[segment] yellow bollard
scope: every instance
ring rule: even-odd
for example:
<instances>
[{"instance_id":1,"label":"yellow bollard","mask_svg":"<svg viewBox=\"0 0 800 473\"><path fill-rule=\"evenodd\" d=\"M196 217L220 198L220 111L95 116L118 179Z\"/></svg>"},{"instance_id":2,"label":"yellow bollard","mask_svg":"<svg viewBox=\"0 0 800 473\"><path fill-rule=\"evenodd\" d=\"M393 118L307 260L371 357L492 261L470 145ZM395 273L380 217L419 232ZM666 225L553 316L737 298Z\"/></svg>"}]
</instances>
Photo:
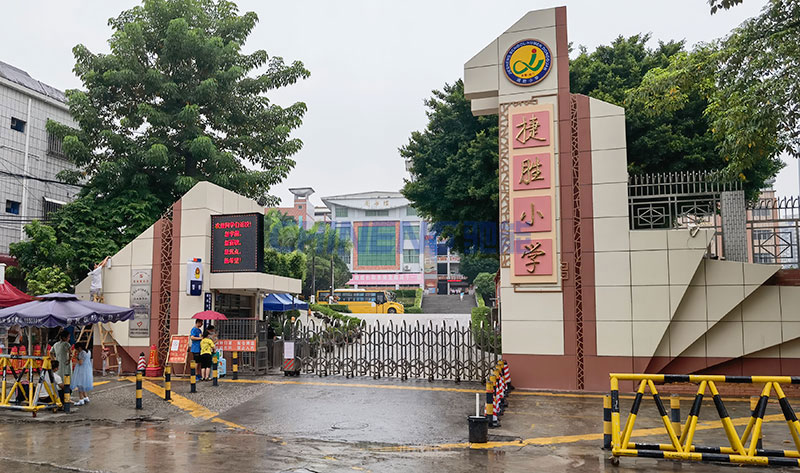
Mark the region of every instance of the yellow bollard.
<instances>
[{"instance_id":1,"label":"yellow bollard","mask_svg":"<svg viewBox=\"0 0 800 473\"><path fill-rule=\"evenodd\" d=\"M680 398L678 394L672 394L670 397L670 417L673 429L675 432L676 436L681 437L681 423L680 402Z\"/></svg>"}]
</instances>

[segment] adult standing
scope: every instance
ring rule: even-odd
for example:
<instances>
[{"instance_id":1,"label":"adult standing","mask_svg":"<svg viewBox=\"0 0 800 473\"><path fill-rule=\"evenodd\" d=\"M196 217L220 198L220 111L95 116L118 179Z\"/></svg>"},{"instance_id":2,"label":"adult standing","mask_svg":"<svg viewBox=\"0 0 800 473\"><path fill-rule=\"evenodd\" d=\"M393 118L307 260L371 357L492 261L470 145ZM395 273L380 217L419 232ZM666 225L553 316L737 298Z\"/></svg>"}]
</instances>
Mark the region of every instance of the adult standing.
<instances>
[{"instance_id":1,"label":"adult standing","mask_svg":"<svg viewBox=\"0 0 800 473\"><path fill-rule=\"evenodd\" d=\"M103 302L102 293L102 269L106 266L111 256L107 256L101 263L95 264L94 269L87 274L91 278L90 287L90 300L94 302Z\"/></svg>"},{"instance_id":2,"label":"adult standing","mask_svg":"<svg viewBox=\"0 0 800 473\"><path fill-rule=\"evenodd\" d=\"M193 328L191 329L189 337L190 341L190 351L192 354L192 360L199 363L201 350L202 330L203 320L196 320Z\"/></svg>"},{"instance_id":3,"label":"adult standing","mask_svg":"<svg viewBox=\"0 0 800 473\"><path fill-rule=\"evenodd\" d=\"M58 372L59 376L63 379L67 376L72 374L70 355L69 333L65 331L61 331L59 334L59 341L55 343L51 349L51 356L55 358L59 363Z\"/></svg>"}]
</instances>

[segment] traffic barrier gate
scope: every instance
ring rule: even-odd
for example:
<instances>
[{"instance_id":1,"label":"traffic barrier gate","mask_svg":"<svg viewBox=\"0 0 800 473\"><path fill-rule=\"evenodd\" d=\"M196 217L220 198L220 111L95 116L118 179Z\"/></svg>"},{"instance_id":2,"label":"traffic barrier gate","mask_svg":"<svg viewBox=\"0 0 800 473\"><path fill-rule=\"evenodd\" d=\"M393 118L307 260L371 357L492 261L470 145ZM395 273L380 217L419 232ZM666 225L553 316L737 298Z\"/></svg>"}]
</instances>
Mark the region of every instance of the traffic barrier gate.
<instances>
[{"instance_id":1,"label":"traffic barrier gate","mask_svg":"<svg viewBox=\"0 0 800 473\"><path fill-rule=\"evenodd\" d=\"M626 374L610 373L610 425L612 462L616 464L621 456L627 456L681 460L722 462L757 465L800 466L800 423L780 384L800 384L800 377L791 376L735 376L713 375ZM717 389L716 383L763 384L763 388L742 436L738 435ZM778 401L792 437L796 450L782 450L764 449L759 447L764 416L773 388L778 397ZM635 422L644 393L649 389L670 440L669 444L630 443ZM691 383L700 385L685 423L679 431L673 426L674 420L668 415L654 383ZM710 392L730 446L699 446L693 444L703 398L707 390ZM619 381L638 381L639 385L631 409L624 426L620 427ZM604 421L604 434L607 425Z\"/></svg>"},{"instance_id":2,"label":"traffic barrier gate","mask_svg":"<svg viewBox=\"0 0 800 473\"><path fill-rule=\"evenodd\" d=\"M37 411L46 408L64 408L65 412L69 412L69 378L63 380L64 384L65 398L63 404L59 397L57 388L53 382L50 356L27 356L12 354L0 354L0 372L2 376L0 380L0 408L32 412L35 417ZM39 394L43 388L53 402L46 404L39 404ZM34 375L38 375L38 382L34 382ZM50 383L44 383L46 375ZM10 386L8 378L10 374L11 380ZM41 365L41 370L36 366Z\"/></svg>"}]
</instances>

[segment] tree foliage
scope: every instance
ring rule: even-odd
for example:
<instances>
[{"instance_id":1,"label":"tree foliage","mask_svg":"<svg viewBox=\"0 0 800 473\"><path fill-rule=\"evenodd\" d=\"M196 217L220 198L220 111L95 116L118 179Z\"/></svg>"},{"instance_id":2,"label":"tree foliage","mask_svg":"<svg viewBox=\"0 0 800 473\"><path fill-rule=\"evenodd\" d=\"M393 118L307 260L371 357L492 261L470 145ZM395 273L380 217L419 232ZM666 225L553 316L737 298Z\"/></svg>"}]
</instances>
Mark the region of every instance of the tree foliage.
<instances>
[{"instance_id":1,"label":"tree foliage","mask_svg":"<svg viewBox=\"0 0 800 473\"><path fill-rule=\"evenodd\" d=\"M59 268L55 267L41 267L27 274L26 280L27 292L31 295L40 295L59 292L66 292L70 291L72 284L72 278Z\"/></svg>"},{"instance_id":2,"label":"tree foliage","mask_svg":"<svg viewBox=\"0 0 800 473\"><path fill-rule=\"evenodd\" d=\"M475 253L461 256L459 266L461 274L465 276L468 283L473 283L476 277L480 273L488 273L495 274L499 268L499 261L497 254Z\"/></svg>"},{"instance_id":3,"label":"tree foliage","mask_svg":"<svg viewBox=\"0 0 800 473\"><path fill-rule=\"evenodd\" d=\"M222 0L145 0L141 4L108 21L113 30L109 54L95 54L82 44L73 49L77 63L74 69L86 90L67 90L69 111L80 126L79 132L50 121L48 130L64 138L64 151L82 171L67 178L89 178L89 188L104 193L115 193L122 189L132 189L154 195L165 205L169 205L199 181L207 180L251 198L263 198L270 187L288 175L295 163L290 158L303 144L289 135L300 124L307 106L299 102L284 108L270 102L265 93L308 77L309 73L299 61L286 65L281 57L271 57L263 50L242 54L242 46L258 21L257 15L251 11L240 16L235 3ZM261 170L247 169L247 163Z\"/></svg>"},{"instance_id":4,"label":"tree foliage","mask_svg":"<svg viewBox=\"0 0 800 473\"><path fill-rule=\"evenodd\" d=\"M474 283L478 294L483 297L486 302L495 296L496 285L494 279L496 274L486 272L476 275Z\"/></svg>"},{"instance_id":5,"label":"tree foliage","mask_svg":"<svg viewBox=\"0 0 800 473\"><path fill-rule=\"evenodd\" d=\"M708 0L710 8L711 14L715 14L718 11L724 9L726 10L731 8L736 5L741 4L744 0Z\"/></svg>"},{"instance_id":6,"label":"tree foliage","mask_svg":"<svg viewBox=\"0 0 800 473\"><path fill-rule=\"evenodd\" d=\"M471 114L471 104L464 96L463 81L459 79L452 85L446 83L441 91L435 90L432 97L425 101L429 122L425 130L413 132L408 144L400 148L400 155L410 161L413 179L406 181L401 193L412 202L419 214L433 222L433 230L442 236L450 238L454 248L463 253L474 251L487 244L490 251L496 248L496 234L494 240L476 234L488 229L480 227L486 226L496 232L498 216L498 128L496 115L475 117Z\"/></svg>"}]
</instances>

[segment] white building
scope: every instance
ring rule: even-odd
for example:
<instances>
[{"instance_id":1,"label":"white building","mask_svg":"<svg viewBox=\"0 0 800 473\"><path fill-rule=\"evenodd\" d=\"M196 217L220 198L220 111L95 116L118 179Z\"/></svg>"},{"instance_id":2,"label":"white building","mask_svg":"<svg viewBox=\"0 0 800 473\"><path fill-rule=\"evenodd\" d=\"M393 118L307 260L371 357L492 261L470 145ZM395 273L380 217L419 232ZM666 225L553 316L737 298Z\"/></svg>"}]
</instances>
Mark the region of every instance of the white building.
<instances>
[{"instance_id":1,"label":"white building","mask_svg":"<svg viewBox=\"0 0 800 473\"><path fill-rule=\"evenodd\" d=\"M374 191L326 197L321 198L331 212L332 225L346 238L352 242L352 249L343 256L353 276L348 285L356 288L379 287L395 289L425 287L426 274L431 273L435 287L436 273L436 238L428 233L427 225L399 192Z\"/></svg>"},{"instance_id":2,"label":"white building","mask_svg":"<svg viewBox=\"0 0 800 473\"><path fill-rule=\"evenodd\" d=\"M48 118L74 128L78 126L70 116L63 92L34 79L24 71L0 61L0 214L0 255L9 253L9 244L21 240L23 225L35 219L46 219L49 212L74 199L80 188L60 183L57 175L60 171L75 168L65 157L62 151L61 142L45 130Z\"/></svg>"}]
</instances>

